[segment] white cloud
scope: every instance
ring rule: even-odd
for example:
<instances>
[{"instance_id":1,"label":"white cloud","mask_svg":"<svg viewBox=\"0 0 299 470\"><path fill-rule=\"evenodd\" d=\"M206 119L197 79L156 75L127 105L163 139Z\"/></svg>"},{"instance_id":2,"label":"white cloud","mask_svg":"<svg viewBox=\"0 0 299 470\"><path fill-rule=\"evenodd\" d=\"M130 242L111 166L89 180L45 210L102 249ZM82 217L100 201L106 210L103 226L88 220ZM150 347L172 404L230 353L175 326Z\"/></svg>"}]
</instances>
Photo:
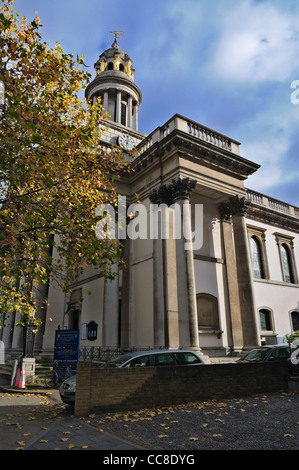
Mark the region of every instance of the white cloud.
<instances>
[{"instance_id":1,"label":"white cloud","mask_svg":"<svg viewBox=\"0 0 299 470\"><path fill-rule=\"evenodd\" d=\"M214 60L214 66L217 74L226 79L242 82L246 81L257 82L264 80L274 80L283 81L289 78L294 71L298 70L299 26L299 18L290 13L279 10L268 3L263 3L255 6L249 1L244 1L237 9L228 11L224 19L223 30Z\"/></svg>"},{"instance_id":2,"label":"white cloud","mask_svg":"<svg viewBox=\"0 0 299 470\"><path fill-rule=\"evenodd\" d=\"M251 160L261 165L261 168L254 174L250 177L246 186L261 192L265 192L269 188L273 187L281 183L284 173L281 167L281 161L288 148L288 142L280 139L273 141L255 141L244 145L243 154L246 153Z\"/></svg>"}]
</instances>

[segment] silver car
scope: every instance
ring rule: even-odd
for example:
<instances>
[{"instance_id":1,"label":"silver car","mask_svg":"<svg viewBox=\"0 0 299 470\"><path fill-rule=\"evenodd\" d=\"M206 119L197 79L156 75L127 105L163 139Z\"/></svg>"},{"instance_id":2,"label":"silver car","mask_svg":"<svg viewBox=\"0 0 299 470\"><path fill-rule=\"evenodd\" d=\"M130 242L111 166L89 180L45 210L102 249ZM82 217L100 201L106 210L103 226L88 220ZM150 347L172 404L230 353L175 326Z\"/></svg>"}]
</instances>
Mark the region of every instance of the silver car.
<instances>
[{"instance_id":1,"label":"silver car","mask_svg":"<svg viewBox=\"0 0 299 470\"><path fill-rule=\"evenodd\" d=\"M115 359L101 365L100 368L121 368L125 367L172 366L193 366L204 365L203 359L194 351L178 349L179 350L150 350L142 352L130 352L118 357ZM59 389L61 400L65 403L74 405L75 401L76 383L76 376L72 376L64 381Z\"/></svg>"}]
</instances>

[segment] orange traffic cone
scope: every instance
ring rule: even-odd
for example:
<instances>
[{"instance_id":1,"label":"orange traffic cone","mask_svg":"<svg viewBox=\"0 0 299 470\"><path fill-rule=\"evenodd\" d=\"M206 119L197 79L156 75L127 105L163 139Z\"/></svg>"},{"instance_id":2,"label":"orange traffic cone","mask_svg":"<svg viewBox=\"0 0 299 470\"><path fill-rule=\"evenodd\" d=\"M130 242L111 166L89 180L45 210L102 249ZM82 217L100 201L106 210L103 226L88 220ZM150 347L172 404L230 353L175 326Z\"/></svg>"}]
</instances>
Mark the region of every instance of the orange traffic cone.
<instances>
[{"instance_id":1,"label":"orange traffic cone","mask_svg":"<svg viewBox=\"0 0 299 470\"><path fill-rule=\"evenodd\" d=\"M19 388L20 380L20 368L18 368L16 376L15 385L15 386Z\"/></svg>"},{"instance_id":2,"label":"orange traffic cone","mask_svg":"<svg viewBox=\"0 0 299 470\"><path fill-rule=\"evenodd\" d=\"M18 388L22 388L20 389L26 388L25 383L25 374L24 369L22 369L20 377L20 379L19 383Z\"/></svg>"}]
</instances>

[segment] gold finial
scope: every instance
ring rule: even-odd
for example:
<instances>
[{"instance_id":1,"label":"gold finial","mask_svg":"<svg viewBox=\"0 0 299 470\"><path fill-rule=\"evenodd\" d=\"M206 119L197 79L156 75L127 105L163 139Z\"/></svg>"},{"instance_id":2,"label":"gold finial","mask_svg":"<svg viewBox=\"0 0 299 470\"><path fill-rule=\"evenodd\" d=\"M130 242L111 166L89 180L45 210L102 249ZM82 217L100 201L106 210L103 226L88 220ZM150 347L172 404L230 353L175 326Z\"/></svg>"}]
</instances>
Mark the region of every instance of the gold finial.
<instances>
[{"instance_id":1,"label":"gold finial","mask_svg":"<svg viewBox=\"0 0 299 470\"><path fill-rule=\"evenodd\" d=\"M114 36L114 44L118 44L117 41L117 37L122 35L125 33L122 31L109 31L110 35Z\"/></svg>"}]
</instances>

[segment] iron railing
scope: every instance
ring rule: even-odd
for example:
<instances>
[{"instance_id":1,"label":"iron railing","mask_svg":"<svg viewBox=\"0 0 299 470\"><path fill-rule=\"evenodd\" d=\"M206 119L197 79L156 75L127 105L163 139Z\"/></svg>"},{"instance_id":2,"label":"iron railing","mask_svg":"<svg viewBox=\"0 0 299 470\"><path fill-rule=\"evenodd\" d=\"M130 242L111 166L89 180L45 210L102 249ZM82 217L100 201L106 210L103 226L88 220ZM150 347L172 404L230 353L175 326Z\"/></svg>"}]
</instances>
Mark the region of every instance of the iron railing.
<instances>
[{"instance_id":1,"label":"iron railing","mask_svg":"<svg viewBox=\"0 0 299 470\"><path fill-rule=\"evenodd\" d=\"M126 353L136 351L143 351L150 350L150 347L146 348L129 348L107 347L100 346L98 347L83 347L79 349L79 361L84 362L106 362L118 357Z\"/></svg>"}]
</instances>

